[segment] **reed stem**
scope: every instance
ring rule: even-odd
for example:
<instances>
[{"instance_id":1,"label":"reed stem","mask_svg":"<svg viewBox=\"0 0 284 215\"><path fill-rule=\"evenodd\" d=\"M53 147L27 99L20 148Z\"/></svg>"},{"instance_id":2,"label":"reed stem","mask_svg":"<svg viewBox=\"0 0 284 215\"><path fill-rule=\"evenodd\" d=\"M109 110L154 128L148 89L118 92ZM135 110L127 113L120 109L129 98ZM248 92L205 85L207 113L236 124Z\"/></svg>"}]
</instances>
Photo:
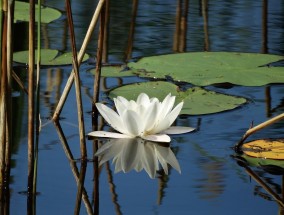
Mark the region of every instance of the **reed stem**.
<instances>
[{"instance_id":1,"label":"reed stem","mask_svg":"<svg viewBox=\"0 0 284 215\"><path fill-rule=\"evenodd\" d=\"M66 0L65 2L67 11L67 15L68 19L70 34L71 38L71 42L73 58L73 71L75 79L76 97L78 112L79 133L80 139L81 159L85 160L87 156L85 136L84 120L83 109L81 91L81 87L79 71L79 66L78 62L76 45L74 29L70 0Z\"/></svg>"},{"instance_id":2,"label":"reed stem","mask_svg":"<svg viewBox=\"0 0 284 215\"><path fill-rule=\"evenodd\" d=\"M88 29L86 34L82 45L80 51L78 55L78 66L80 65L83 59L84 55L86 51L87 46L90 40L95 27L98 19L99 17L100 12L105 1L106 0L100 0L95 11ZM62 94L56 108L53 116L53 120L56 121L57 121L62 110L64 104L66 100L72 86L74 78L74 71L73 69L68 79Z\"/></svg>"},{"instance_id":3,"label":"reed stem","mask_svg":"<svg viewBox=\"0 0 284 215\"><path fill-rule=\"evenodd\" d=\"M29 24L29 56L28 79L28 95L29 93L28 100L28 205L27 211L29 215L33 212L33 208L30 208L34 205L32 203L33 201L33 191L34 169L34 124L35 120L34 119L35 115L34 106L35 97L34 92L34 83L35 79L34 75L35 55L35 0L30 0L29 3L30 3L29 12L30 17Z\"/></svg>"},{"instance_id":4,"label":"reed stem","mask_svg":"<svg viewBox=\"0 0 284 215\"><path fill-rule=\"evenodd\" d=\"M35 129L36 133L35 138L34 161L33 186L32 193L33 191L33 199L34 209L35 211L36 203L37 184L37 180L38 160L38 152L39 142L40 122L40 74L41 54L41 30L40 32L41 24L41 0L38 0L37 5L38 3L37 18L38 16L37 29L37 52L36 73L36 82L35 97L36 101L35 114Z\"/></svg>"},{"instance_id":5,"label":"reed stem","mask_svg":"<svg viewBox=\"0 0 284 215\"><path fill-rule=\"evenodd\" d=\"M235 147L236 151L240 151L240 147L242 146L244 141L251 135L256 132L260 130L277 122L283 119L284 119L284 113L281 114L276 116L258 125L247 130L246 132L241 139L237 144Z\"/></svg>"},{"instance_id":6,"label":"reed stem","mask_svg":"<svg viewBox=\"0 0 284 215\"><path fill-rule=\"evenodd\" d=\"M6 132L6 122L7 117L6 115L7 111L6 102L6 97L7 71L6 49L7 33L7 21L6 23L7 18L8 17L4 16L4 25L2 31L3 35L1 43L1 51L2 53L1 58L2 56L1 63L1 72L0 99L0 145L1 143L0 152L0 204L0 213L2 214L4 210L2 202L4 202L3 200L4 196L5 180L5 164Z\"/></svg>"},{"instance_id":7,"label":"reed stem","mask_svg":"<svg viewBox=\"0 0 284 215\"><path fill-rule=\"evenodd\" d=\"M98 102L99 98L100 83L101 73L102 58L104 39L105 20L105 9L106 9L105 5L104 5L101 11L100 18L100 26L98 42L97 55L96 67L95 76L94 87L94 91L92 107L93 117L96 112L97 112L96 110L95 103Z\"/></svg>"},{"instance_id":8,"label":"reed stem","mask_svg":"<svg viewBox=\"0 0 284 215\"><path fill-rule=\"evenodd\" d=\"M9 183L10 173L11 148L12 140L12 82L13 60L13 28L14 22L13 24L14 16L14 1L8 1L7 20L7 53L6 51L7 57L7 75L6 96L6 138L5 159L5 180L8 186Z\"/></svg>"}]
</instances>

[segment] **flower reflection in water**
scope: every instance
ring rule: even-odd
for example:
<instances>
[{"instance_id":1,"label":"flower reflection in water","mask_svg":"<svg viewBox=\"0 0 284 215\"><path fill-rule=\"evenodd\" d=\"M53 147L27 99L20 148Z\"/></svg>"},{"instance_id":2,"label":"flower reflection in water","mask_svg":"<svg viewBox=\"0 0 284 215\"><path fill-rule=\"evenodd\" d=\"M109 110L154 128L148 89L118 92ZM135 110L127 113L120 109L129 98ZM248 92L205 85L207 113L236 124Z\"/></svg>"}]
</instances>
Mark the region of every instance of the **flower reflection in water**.
<instances>
[{"instance_id":1,"label":"flower reflection in water","mask_svg":"<svg viewBox=\"0 0 284 215\"><path fill-rule=\"evenodd\" d=\"M139 138L131 138L127 139L110 139L103 145L99 148L95 155L100 157L100 165L104 164L104 163L113 158L113 163L115 166L115 173L122 171L125 173L130 171L130 170L134 169L138 172L145 170L151 178L155 178L156 173L159 169L160 164L167 175L168 173L168 164L170 165L180 173L181 173L180 167L178 162L173 152L169 146L164 144L160 144L156 142L152 142Z\"/></svg>"}]
</instances>

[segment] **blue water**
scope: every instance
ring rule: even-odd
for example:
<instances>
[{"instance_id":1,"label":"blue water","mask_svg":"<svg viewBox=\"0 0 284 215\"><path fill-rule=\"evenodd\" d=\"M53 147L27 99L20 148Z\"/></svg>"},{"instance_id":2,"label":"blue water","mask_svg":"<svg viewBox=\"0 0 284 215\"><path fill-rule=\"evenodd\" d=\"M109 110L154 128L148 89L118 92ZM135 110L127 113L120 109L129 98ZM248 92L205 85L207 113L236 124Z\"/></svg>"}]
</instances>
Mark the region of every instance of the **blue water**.
<instances>
[{"instance_id":1,"label":"blue water","mask_svg":"<svg viewBox=\"0 0 284 215\"><path fill-rule=\"evenodd\" d=\"M271 94L271 103L269 104L265 92L268 86L258 87L250 87L234 86L229 89L210 86L209 89L248 98L250 102L234 110L216 114L181 117L177 120L177 124L198 128L195 133L172 136L173 140L171 144L181 167L181 174L171 168L168 176L161 176L151 180L146 172L114 173L114 165L110 164L110 172L102 165L99 177L99 214L180 214L280 214L280 207L271 197L263 198L267 194L230 156L236 153L231 149L253 122L258 124L283 112L284 87L279 84L268 87ZM60 140L53 123L49 120L71 70L71 66L62 68L41 69L41 114L43 126L40 135L38 174L38 193L36 204L37 214L43 215L58 214L73 214L75 206L77 187L71 166ZM262 5L261 1L220 1L209 2L208 14L210 51L262 52L261 24ZM175 24L176 1L140 1L138 9L132 54L132 58L161 54L172 53L173 39ZM27 98L22 92L21 97L13 98L22 103L23 110L19 113L20 133L12 155L14 166L11 172L12 177L11 190L10 214L16 215L25 214L27 201L26 195L21 193L27 189ZM127 44L132 2L118 1L111 1L109 37L109 63L123 63ZM268 3L268 53L284 55L284 1L273 0ZM80 157L79 139L75 93L73 86L62 112L60 122L72 153L75 159ZM203 19L201 15L199 1L190 1L189 7L186 51L204 51ZM55 48L61 51L70 51L70 44L65 17L42 28L43 33L47 33L42 42L45 48ZM97 2L84 1L72 1L77 44L79 48ZM86 132L91 132L91 102L93 90L93 75L86 71L93 66L86 63L81 68L82 91ZM107 78L102 81L100 99L107 97L107 91L120 85L147 80L134 77L122 78ZM284 120L275 124L255 134L252 138L283 137ZM88 162L84 186L88 194L88 198L93 208L94 176L93 162ZM280 189L283 178L266 173L260 169L256 169L265 181L271 182L270 186ZM97 44L96 31L88 48L88 53L94 58ZM64 12L64 3L53 0L45 3ZM88 158L93 158L93 141L87 140ZM80 214L88 214L83 201ZM112 174L112 185L108 180Z\"/></svg>"}]
</instances>

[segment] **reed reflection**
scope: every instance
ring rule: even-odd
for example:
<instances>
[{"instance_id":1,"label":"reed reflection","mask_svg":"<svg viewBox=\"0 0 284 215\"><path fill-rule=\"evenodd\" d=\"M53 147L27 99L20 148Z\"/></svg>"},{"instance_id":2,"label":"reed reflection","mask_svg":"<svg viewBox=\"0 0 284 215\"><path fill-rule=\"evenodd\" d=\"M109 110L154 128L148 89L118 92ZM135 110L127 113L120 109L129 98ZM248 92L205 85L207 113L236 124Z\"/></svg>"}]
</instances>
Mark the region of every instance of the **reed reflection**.
<instances>
[{"instance_id":1,"label":"reed reflection","mask_svg":"<svg viewBox=\"0 0 284 215\"><path fill-rule=\"evenodd\" d=\"M99 165L102 165L106 162L112 159L112 163L114 164L115 168L115 173L122 171L126 173L132 170L139 172L144 169L151 178L155 178L157 172L161 166L166 175L168 172L168 164L181 173L181 170L178 162L174 154L169 145L164 143L162 144L154 142L147 141L140 138L133 138L129 139L110 139L105 142L98 150L95 155L99 157Z\"/></svg>"},{"instance_id":2,"label":"reed reflection","mask_svg":"<svg viewBox=\"0 0 284 215\"><path fill-rule=\"evenodd\" d=\"M279 207L279 214L283 214L284 202L284 198L283 194L284 188L284 170L282 161L274 161L274 164L268 164L262 165L259 161L256 166L255 162L259 158L252 158L245 155L232 155L231 157L236 160L238 165L244 168L244 172L257 183L254 190L254 194L259 196L267 200L273 200L278 203ZM272 178L272 176L278 176L282 178L282 183L280 184L276 183ZM251 166L258 167L258 170L254 170ZM265 175L269 174L269 176Z\"/></svg>"}]
</instances>

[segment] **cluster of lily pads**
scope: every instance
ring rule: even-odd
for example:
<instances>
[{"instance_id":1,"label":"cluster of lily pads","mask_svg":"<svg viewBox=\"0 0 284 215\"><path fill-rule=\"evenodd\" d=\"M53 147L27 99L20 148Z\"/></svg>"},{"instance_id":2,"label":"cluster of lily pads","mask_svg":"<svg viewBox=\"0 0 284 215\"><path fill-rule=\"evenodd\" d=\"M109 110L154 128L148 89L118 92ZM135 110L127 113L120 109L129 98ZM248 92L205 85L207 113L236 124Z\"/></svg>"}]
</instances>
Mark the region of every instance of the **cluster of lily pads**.
<instances>
[{"instance_id":1,"label":"cluster of lily pads","mask_svg":"<svg viewBox=\"0 0 284 215\"><path fill-rule=\"evenodd\" d=\"M238 96L225 94L206 89L206 87L218 84L226 84L230 86L238 85L243 86L261 86L276 83L284 83L284 77L283 68L277 66L277 62L283 62L283 56L264 54L224 52L193 52L191 53L184 53L145 57L135 62L128 63L122 67L112 66L102 67L102 77L116 77L137 76L149 79L149 81L121 86L110 91L108 96L113 99L118 113L105 105L97 103L97 108L106 121L119 133L115 133L104 131L95 131L88 134L92 136L118 138L127 138L123 141L113 141L105 145L96 154L102 157L101 164L112 158L116 164L116 171L122 171L126 172L132 169L140 172L143 168L153 178L160 163L167 173L167 162L180 172L180 168L174 154L168 149L146 141L165 142L170 142L170 137L166 134L172 134L190 132L194 128L178 127L170 127L179 114L193 115L210 114L234 109L248 102L248 99ZM60 53L56 50L41 49L41 65L48 66L68 65L72 63L72 53ZM15 17L14 22L29 21L28 13L29 3L15 1ZM41 23L48 23L59 18L62 14L57 10L43 6ZM15 52L13 58L16 63L28 64L28 51ZM137 144L136 137L142 138L143 144ZM135 153L138 148L145 153ZM83 61L87 60L89 56L85 55ZM185 85L190 87L179 87Z\"/></svg>"}]
</instances>

